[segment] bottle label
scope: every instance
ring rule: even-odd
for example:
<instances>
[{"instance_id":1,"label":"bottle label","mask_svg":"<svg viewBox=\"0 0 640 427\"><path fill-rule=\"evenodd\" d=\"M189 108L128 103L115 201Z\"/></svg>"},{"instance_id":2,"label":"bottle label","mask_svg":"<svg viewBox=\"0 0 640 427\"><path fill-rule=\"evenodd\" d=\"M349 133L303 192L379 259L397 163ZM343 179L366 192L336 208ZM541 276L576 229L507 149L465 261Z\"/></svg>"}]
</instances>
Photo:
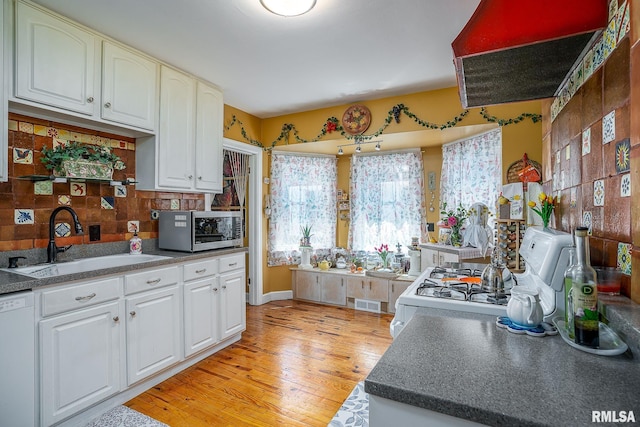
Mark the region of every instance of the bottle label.
<instances>
[{"instance_id":1,"label":"bottle label","mask_svg":"<svg viewBox=\"0 0 640 427\"><path fill-rule=\"evenodd\" d=\"M597 290L595 283L578 283L572 283L573 309L575 318L582 320L598 320L597 303Z\"/></svg>"}]
</instances>

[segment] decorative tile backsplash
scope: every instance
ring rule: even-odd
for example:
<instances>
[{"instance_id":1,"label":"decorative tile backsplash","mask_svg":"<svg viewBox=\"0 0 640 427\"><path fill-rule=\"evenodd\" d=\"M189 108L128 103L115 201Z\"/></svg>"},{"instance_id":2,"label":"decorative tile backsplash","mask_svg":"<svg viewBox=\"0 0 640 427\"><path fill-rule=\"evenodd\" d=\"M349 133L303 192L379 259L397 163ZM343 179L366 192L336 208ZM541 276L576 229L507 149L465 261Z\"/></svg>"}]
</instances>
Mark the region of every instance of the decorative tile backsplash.
<instances>
[{"instance_id":1,"label":"decorative tile backsplash","mask_svg":"<svg viewBox=\"0 0 640 427\"><path fill-rule=\"evenodd\" d=\"M617 263L617 267L622 270L623 274L631 275L631 269L632 261L631 252L632 248L631 244L623 243L619 243L618 246Z\"/></svg>"},{"instance_id":2,"label":"decorative tile backsplash","mask_svg":"<svg viewBox=\"0 0 640 427\"><path fill-rule=\"evenodd\" d=\"M71 206L77 213L86 233L79 239L84 244L94 243L89 238L88 227L100 225L101 229L100 238L95 243L121 241L127 241L131 236L133 223L142 239L157 238L157 215L152 217L151 212L173 209L204 210L204 196L192 194L137 191L134 185L114 186L92 182L73 181L63 182L18 180L17 176L30 175L50 175L40 161L40 152L43 146L52 147L56 144L74 141L111 147L127 166L125 170L115 172L118 180L135 180L135 139L111 134L106 134L90 130L9 113L9 181L0 185L0 215L5 221L0 221L0 251L46 247L48 239L48 220L52 210L58 206ZM67 243L63 241L57 244L79 244L73 227L69 227L69 236L64 224L69 224L69 219L64 213L56 225L56 234L62 239L73 239Z\"/></svg>"},{"instance_id":3,"label":"decorative tile backsplash","mask_svg":"<svg viewBox=\"0 0 640 427\"><path fill-rule=\"evenodd\" d=\"M568 73L567 78L558 92L552 103L550 112L552 122L558 115L579 89L606 60L617 47L619 43L630 31L630 13L628 1L625 0L618 8L618 0L611 0L610 4L610 9L609 24L602 34L593 44L574 68ZM579 78L580 74L576 70L582 70L581 79Z\"/></svg>"},{"instance_id":4,"label":"decorative tile backsplash","mask_svg":"<svg viewBox=\"0 0 640 427\"><path fill-rule=\"evenodd\" d=\"M593 185L593 206L604 206L605 198L605 189L604 180L596 180Z\"/></svg>"},{"instance_id":5,"label":"decorative tile backsplash","mask_svg":"<svg viewBox=\"0 0 640 427\"><path fill-rule=\"evenodd\" d=\"M602 123L602 143L605 144L615 140L615 110L603 117Z\"/></svg>"}]
</instances>

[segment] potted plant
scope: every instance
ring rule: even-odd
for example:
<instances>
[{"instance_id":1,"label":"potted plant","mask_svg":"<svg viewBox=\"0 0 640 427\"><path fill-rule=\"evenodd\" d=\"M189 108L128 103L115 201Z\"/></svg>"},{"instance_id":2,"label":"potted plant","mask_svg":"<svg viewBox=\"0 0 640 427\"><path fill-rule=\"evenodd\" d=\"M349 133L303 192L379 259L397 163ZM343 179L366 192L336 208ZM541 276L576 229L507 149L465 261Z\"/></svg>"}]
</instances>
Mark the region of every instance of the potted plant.
<instances>
[{"instance_id":1,"label":"potted plant","mask_svg":"<svg viewBox=\"0 0 640 427\"><path fill-rule=\"evenodd\" d=\"M78 178L111 179L114 169L119 170L125 169L125 164L118 156L113 153L110 147L91 145L73 141L66 144L61 144L51 149L44 146L41 151L41 161L47 169L52 171L54 175L59 176Z\"/></svg>"},{"instance_id":2,"label":"potted plant","mask_svg":"<svg viewBox=\"0 0 640 427\"><path fill-rule=\"evenodd\" d=\"M311 246L310 243L310 237L312 236L311 231L312 226L301 226L300 228L302 235L300 246Z\"/></svg>"}]
</instances>

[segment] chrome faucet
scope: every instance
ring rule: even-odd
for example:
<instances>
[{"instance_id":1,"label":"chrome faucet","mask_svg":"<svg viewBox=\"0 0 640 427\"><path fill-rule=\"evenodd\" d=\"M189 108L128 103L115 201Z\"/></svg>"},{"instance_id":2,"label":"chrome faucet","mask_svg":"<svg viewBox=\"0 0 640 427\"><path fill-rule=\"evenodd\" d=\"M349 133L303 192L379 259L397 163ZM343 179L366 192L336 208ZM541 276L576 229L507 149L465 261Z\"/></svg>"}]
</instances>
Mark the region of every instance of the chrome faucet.
<instances>
[{"instance_id":1,"label":"chrome faucet","mask_svg":"<svg viewBox=\"0 0 640 427\"><path fill-rule=\"evenodd\" d=\"M64 252L69 249L72 245L62 247L58 247L55 242L55 218L59 212L64 210L69 212L71 215L73 220L76 233L79 235L83 235L83 229L76 213L73 209L67 206L61 206L55 209L54 209L49 218L49 241L47 251L47 263L56 263L57 252Z\"/></svg>"}]
</instances>

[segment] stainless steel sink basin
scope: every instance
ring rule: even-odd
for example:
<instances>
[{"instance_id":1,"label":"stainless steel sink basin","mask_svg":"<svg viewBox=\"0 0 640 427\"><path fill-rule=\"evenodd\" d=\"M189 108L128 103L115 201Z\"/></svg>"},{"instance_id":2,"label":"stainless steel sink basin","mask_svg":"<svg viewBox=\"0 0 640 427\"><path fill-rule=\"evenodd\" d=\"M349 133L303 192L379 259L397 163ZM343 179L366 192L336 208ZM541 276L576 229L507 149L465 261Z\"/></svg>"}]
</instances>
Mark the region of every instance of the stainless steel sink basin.
<instances>
[{"instance_id":1,"label":"stainless steel sink basin","mask_svg":"<svg viewBox=\"0 0 640 427\"><path fill-rule=\"evenodd\" d=\"M166 256L143 254L138 255L120 254L112 255L80 259L72 261L50 264L43 264L32 266L13 268L4 268L3 271L19 274L35 278L43 278L55 276L86 272L109 268L129 265L133 265L171 258Z\"/></svg>"}]
</instances>

